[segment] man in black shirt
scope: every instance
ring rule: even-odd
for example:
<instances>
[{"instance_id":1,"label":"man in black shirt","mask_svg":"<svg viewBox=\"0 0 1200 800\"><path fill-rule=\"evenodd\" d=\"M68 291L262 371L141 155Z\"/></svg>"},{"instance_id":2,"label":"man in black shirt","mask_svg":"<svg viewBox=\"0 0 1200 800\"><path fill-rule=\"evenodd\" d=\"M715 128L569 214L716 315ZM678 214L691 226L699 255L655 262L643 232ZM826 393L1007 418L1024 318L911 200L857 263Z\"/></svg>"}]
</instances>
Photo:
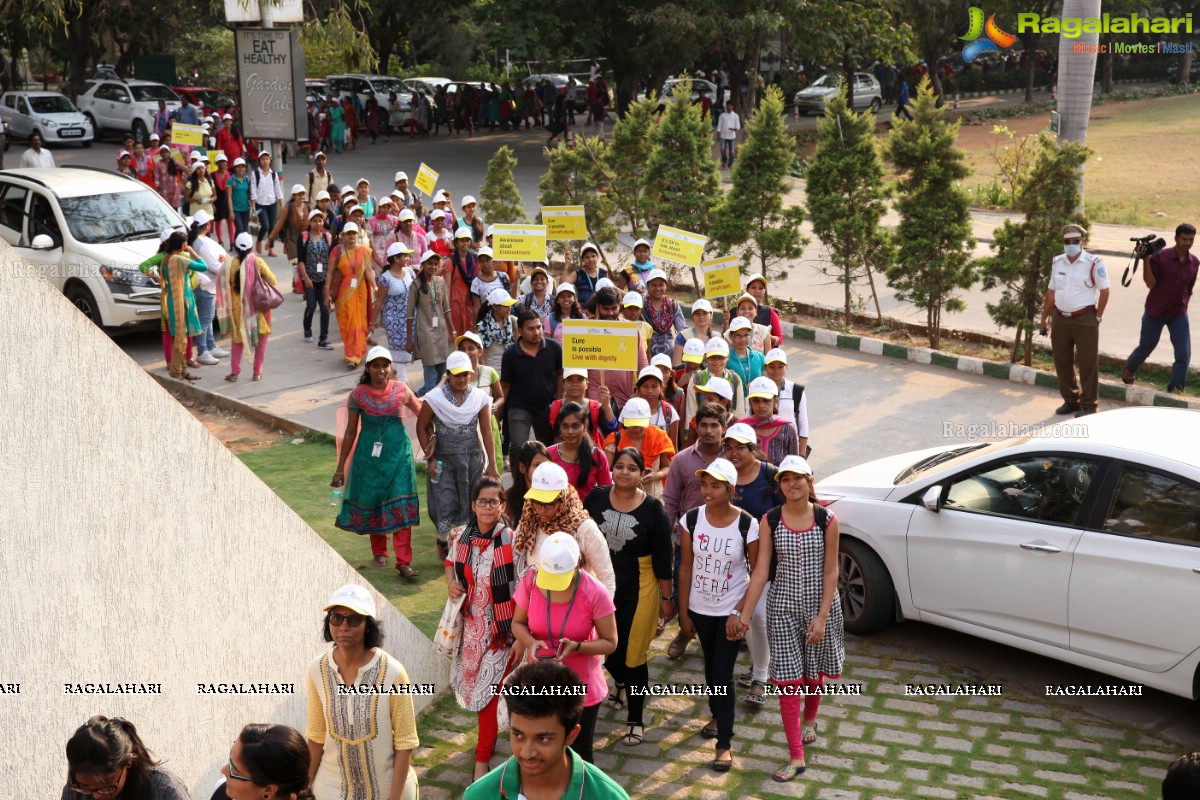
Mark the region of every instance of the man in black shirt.
<instances>
[{"instance_id":1,"label":"man in black shirt","mask_svg":"<svg viewBox=\"0 0 1200 800\"><path fill-rule=\"evenodd\" d=\"M547 411L554 399L562 396L562 349L557 342L543 338L542 318L532 309L524 309L517 316L517 340L503 353L500 380L504 394L510 440L510 459L515 463L516 450L528 440L531 428L537 439L548 446L553 443L553 434L548 421Z\"/></svg>"}]
</instances>

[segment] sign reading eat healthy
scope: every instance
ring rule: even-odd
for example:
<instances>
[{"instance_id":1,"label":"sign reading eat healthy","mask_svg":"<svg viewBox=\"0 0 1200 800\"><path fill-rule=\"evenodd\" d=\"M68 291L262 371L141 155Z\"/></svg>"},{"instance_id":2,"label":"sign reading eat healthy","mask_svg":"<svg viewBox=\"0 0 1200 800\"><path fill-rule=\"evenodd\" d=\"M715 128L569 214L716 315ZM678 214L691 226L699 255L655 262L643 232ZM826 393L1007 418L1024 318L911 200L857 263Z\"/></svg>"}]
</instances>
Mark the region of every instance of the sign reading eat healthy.
<instances>
[{"instance_id":1,"label":"sign reading eat healthy","mask_svg":"<svg viewBox=\"0 0 1200 800\"><path fill-rule=\"evenodd\" d=\"M639 324L631 321L602 321L569 319L562 321L563 332L562 351L564 368L602 369L636 371L638 366Z\"/></svg>"},{"instance_id":2,"label":"sign reading eat healthy","mask_svg":"<svg viewBox=\"0 0 1200 800\"><path fill-rule=\"evenodd\" d=\"M305 78L304 55L298 41L298 32L293 29L240 29L235 31L235 40L242 127L244 137L284 141L295 141L307 137L307 119L305 105Z\"/></svg>"}]
</instances>

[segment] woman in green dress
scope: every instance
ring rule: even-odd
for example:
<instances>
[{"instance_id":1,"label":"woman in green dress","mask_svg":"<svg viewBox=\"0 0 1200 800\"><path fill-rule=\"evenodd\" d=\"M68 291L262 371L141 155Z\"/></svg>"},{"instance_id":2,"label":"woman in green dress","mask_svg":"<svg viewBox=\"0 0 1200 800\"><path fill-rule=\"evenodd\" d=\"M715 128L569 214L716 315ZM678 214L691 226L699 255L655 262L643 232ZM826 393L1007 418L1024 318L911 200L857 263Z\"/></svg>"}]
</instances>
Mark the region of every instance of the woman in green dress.
<instances>
[{"instance_id":1,"label":"woman in green dress","mask_svg":"<svg viewBox=\"0 0 1200 800\"><path fill-rule=\"evenodd\" d=\"M390 351L378 345L368 352L363 376L338 413L338 464L330 486L344 488L341 508L335 523L338 528L370 537L375 566L387 566L387 534L392 534L397 569L403 577L415 577L418 573L412 566L411 527L419 523L419 508L412 448L402 417L414 418L421 410L420 402L402 381L396 380Z\"/></svg>"}]
</instances>

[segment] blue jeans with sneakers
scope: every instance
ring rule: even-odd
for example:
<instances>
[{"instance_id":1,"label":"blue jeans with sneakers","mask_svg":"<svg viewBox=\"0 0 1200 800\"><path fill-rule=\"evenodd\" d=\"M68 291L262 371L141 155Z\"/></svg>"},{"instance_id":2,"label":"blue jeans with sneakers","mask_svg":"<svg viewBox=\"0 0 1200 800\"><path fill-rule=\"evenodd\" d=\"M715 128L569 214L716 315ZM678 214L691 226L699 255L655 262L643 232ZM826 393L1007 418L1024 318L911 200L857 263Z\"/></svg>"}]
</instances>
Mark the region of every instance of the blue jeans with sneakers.
<instances>
[{"instance_id":1,"label":"blue jeans with sneakers","mask_svg":"<svg viewBox=\"0 0 1200 800\"><path fill-rule=\"evenodd\" d=\"M201 332L195 339L198 354L203 354L216 348L216 344L212 325L215 313L215 293L197 288L194 292L197 308L197 312L201 327Z\"/></svg>"}]
</instances>

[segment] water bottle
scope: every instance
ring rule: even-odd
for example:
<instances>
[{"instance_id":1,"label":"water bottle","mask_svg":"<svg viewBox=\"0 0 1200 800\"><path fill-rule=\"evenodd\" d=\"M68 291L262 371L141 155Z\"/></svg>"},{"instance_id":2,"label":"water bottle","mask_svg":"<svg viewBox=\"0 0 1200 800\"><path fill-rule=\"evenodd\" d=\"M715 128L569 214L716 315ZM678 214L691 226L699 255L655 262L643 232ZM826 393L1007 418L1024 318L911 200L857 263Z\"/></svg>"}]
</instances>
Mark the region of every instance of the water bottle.
<instances>
[{"instance_id":1,"label":"water bottle","mask_svg":"<svg viewBox=\"0 0 1200 800\"><path fill-rule=\"evenodd\" d=\"M343 491L343 486L333 488L330 494L330 505L335 507L340 505Z\"/></svg>"},{"instance_id":2,"label":"water bottle","mask_svg":"<svg viewBox=\"0 0 1200 800\"><path fill-rule=\"evenodd\" d=\"M443 470L443 461L439 459L430 469L430 481L433 485L438 483Z\"/></svg>"}]
</instances>

